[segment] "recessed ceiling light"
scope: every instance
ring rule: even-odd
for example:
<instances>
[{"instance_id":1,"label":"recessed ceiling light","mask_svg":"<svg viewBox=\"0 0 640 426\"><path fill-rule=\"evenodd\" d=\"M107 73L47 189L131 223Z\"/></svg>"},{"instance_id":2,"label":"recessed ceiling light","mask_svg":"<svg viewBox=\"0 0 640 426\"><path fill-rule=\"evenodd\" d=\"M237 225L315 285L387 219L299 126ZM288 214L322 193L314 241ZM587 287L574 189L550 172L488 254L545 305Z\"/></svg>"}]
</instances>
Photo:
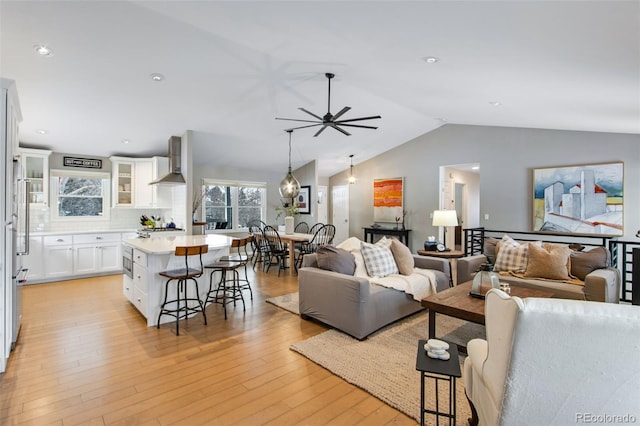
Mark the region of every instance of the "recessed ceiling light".
<instances>
[{"instance_id":1,"label":"recessed ceiling light","mask_svg":"<svg viewBox=\"0 0 640 426\"><path fill-rule=\"evenodd\" d=\"M156 82L160 82L160 81L164 80L164 76L162 74L156 73L154 73L150 75L150 77L151 79Z\"/></svg>"},{"instance_id":2,"label":"recessed ceiling light","mask_svg":"<svg viewBox=\"0 0 640 426\"><path fill-rule=\"evenodd\" d=\"M443 117L437 117L436 120L437 120L444 123L448 122L448 119Z\"/></svg>"},{"instance_id":3,"label":"recessed ceiling light","mask_svg":"<svg viewBox=\"0 0 640 426\"><path fill-rule=\"evenodd\" d=\"M53 52L51 49L44 45L35 45L34 48L36 52L40 55L45 57L49 57L53 56Z\"/></svg>"},{"instance_id":4,"label":"recessed ceiling light","mask_svg":"<svg viewBox=\"0 0 640 426\"><path fill-rule=\"evenodd\" d=\"M489 104L495 107L501 106L502 104L501 102L497 101L490 101Z\"/></svg>"},{"instance_id":5,"label":"recessed ceiling light","mask_svg":"<svg viewBox=\"0 0 640 426\"><path fill-rule=\"evenodd\" d=\"M471 169L474 170L479 170L480 168L480 166L472 166Z\"/></svg>"},{"instance_id":6,"label":"recessed ceiling light","mask_svg":"<svg viewBox=\"0 0 640 426\"><path fill-rule=\"evenodd\" d=\"M438 62L439 60L439 58L430 56L426 57L422 57L423 61L429 64L433 64Z\"/></svg>"},{"instance_id":7,"label":"recessed ceiling light","mask_svg":"<svg viewBox=\"0 0 640 426\"><path fill-rule=\"evenodd\" d=\"M122 138L121 143L127 145L125 144L129 144L130 141L127 139L123 139Z\"/></svg>"},{"instance_id":8,"label":"recessed ceiling light","mask_svg":"<svg viewBox=\"0 0 640 426\"><path fill-rule=\"evenodd\" d=\"M45 129L37 129L36 132L37 133L41 135L44 135L48 133L49 132Z\"/></svg>"}]
</instances>

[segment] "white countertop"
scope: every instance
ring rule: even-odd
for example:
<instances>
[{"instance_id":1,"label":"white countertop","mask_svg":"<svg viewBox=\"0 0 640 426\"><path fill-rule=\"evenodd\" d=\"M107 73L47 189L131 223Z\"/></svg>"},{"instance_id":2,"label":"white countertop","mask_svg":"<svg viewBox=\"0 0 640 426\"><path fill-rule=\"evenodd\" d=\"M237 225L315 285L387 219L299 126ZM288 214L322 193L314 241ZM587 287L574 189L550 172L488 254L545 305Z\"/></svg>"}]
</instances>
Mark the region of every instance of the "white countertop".
<instances>
[{"instance_id":1,"label":"white countertop","mask_svg":"<svg viewBox=\"0 0 640 426\"><path fill-rule=\"evenodd\" d=\"M135 233L137 229L133 228L129 228L125 229L105 229L83 230L77 230L55 231L31 231L29 236L39 236L62 235L90 234L97 233Z\"/></svg>"},{"instance_id":2,"label":"white countertop","mask_svg":"<svg viewBox=\"0 0 640 426\"><path fill-rule=\"evenodd\" d=\"M169 254L174 253L176 246L188 246L207 245L211 249L227 247L231 246L231 242L234 238L222 235L214 234L208 234L206 235L170 236L164 237L160 236L152 238L138 238L125 240L123 243L149 254Z\"/></svg>"}]
</instances>

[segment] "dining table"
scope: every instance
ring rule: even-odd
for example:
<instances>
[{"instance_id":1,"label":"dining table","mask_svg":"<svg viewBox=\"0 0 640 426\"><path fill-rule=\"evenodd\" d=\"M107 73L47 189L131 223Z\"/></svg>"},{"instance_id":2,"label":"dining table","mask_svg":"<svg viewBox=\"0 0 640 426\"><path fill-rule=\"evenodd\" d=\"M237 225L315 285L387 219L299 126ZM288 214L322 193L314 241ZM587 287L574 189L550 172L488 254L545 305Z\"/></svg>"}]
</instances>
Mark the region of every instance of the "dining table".
<instances>
[{"instance_id":1,"label":"dining table","mask_svg":"<svg viewBox=\"0 0 640 426\"><path fill-rule=\"evenodd\" d=\"M282 242L288 245L289 257L289 264L290 274L294 276L295 264L295 243L302 242L307 242L311 241L314 235L313 234L299 233L291 233L293 234L280 233L280 238Z\"/></svg>"}]
</instances>

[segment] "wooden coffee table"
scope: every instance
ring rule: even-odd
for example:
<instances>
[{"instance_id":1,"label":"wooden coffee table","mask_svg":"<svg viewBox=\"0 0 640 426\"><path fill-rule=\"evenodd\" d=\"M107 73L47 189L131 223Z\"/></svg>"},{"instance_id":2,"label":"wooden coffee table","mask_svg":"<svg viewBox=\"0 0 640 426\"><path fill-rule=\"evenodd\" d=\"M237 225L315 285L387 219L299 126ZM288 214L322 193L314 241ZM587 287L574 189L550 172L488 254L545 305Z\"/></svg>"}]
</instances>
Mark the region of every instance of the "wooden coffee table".
<instances>
[{"instance_id":1,"label":"wooden coffee table","mask_svg":"<svg viewBox=\"0 0 640 426\"><path fill-rule=\"evenodd\" d=\"M469 294L473 281L469 281L434 294L422 300L421 305L428 309L429 320L428 329L428 338L436 338L436 313L437 313L479 324L485 325L485 317L484 312L485 300L470 296ZM548 291L511 286L511 295L523 298L532 297L551 298L555 293ZM466 354L466 347L458 345L460 351Z\"/></svg>"}]
</instances>

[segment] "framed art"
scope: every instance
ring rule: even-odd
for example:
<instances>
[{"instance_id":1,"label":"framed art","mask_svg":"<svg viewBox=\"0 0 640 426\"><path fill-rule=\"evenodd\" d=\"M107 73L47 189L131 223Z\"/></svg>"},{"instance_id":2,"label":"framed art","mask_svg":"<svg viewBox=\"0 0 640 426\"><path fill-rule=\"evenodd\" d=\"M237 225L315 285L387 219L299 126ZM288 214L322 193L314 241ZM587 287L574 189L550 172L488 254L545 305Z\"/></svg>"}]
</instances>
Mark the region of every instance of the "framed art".
<instances>
[{"instance_id":1,"label":"framed art","mask_svg":"<svg viewBox=\"0 0 640 426\"><path fill-rule=\"evenodd\" d=\"M300 192L298 196L296 197L296 201L298 205L299 213L302 214L310 214L311 212L310 205L311 207L311 201L310 197L311 191L311 186L301 186Z\"/></svg>"},{"instance_id":2,"label":"framed art","mask_svg":"<svg viewBox=\"0 0 640 426\"><path fill-rule=\"evenodd\" d=\"M624 203L623 191L624 183L623 162L542 168L533 170L533 231L563 232L577 234L620 236L624 234L623 225Z\"/></svg>"},{"instance_id":3,"label":"framed art","mask_svg":"<svg viewBox=\"0 0 640 426\"><path fill-rule=\"evenodd\" d=\"M403 217L403 191L404 177L399 178L375 179L373 183L373 192L374 222L381 222L402 223ZM399 222L395 221L397 217L401 218Z\"/></svg>"}]
</instances>

